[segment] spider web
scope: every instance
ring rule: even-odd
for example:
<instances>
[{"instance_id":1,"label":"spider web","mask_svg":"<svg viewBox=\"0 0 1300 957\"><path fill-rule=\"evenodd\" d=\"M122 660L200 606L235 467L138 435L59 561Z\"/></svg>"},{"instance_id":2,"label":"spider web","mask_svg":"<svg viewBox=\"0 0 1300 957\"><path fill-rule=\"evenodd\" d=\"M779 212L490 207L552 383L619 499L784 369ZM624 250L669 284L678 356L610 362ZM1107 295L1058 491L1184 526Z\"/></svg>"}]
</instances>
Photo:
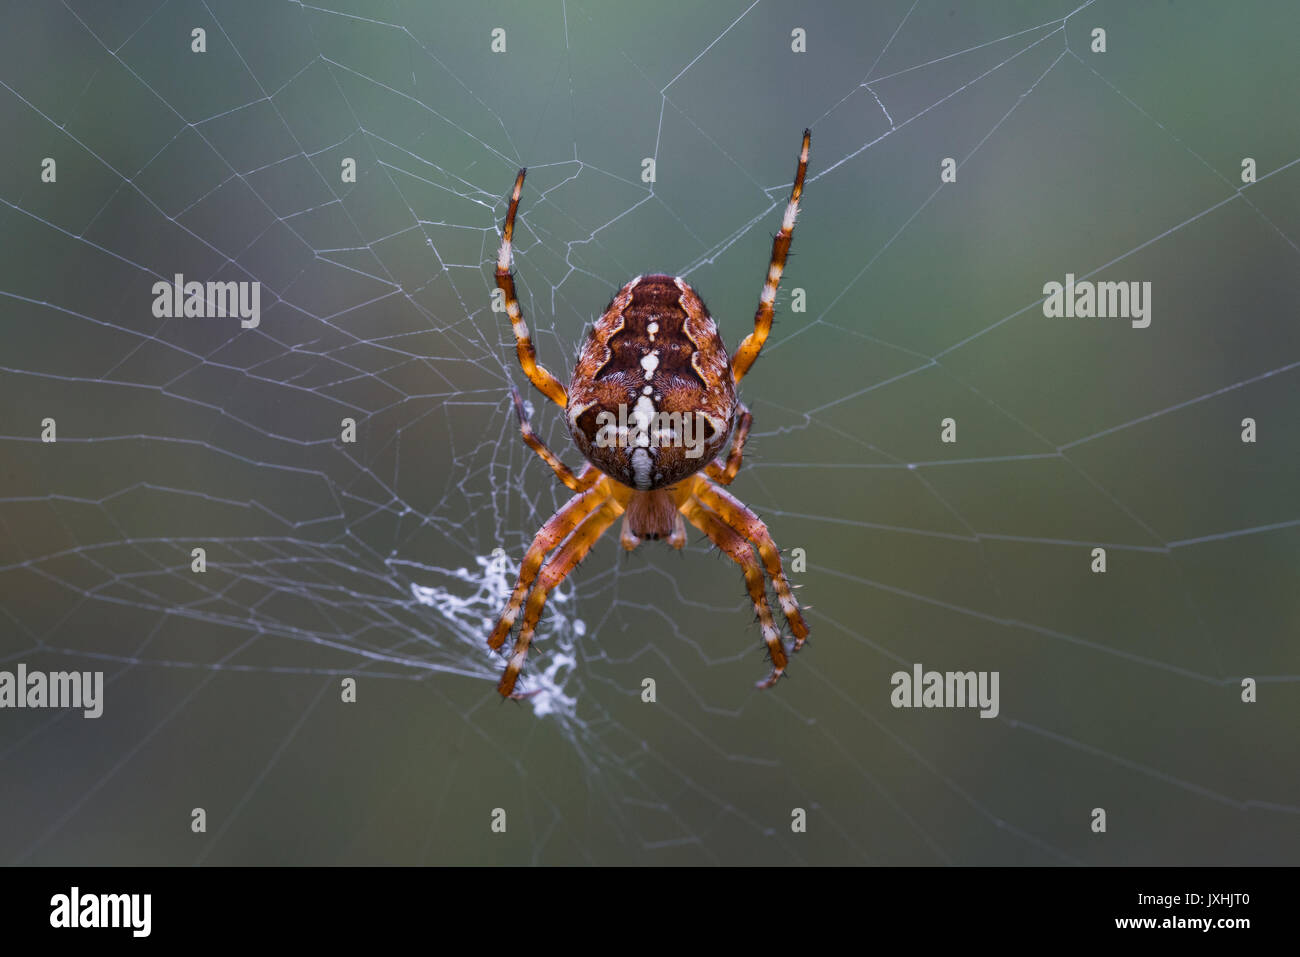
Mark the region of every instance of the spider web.
<instances>
[{"instance_id":1,"label":"spider web","mask_svg":"<svg viewBox=\"0 0 1300 957\"><path fill-rule=\"evenodd\" d=\"M0 772L7 789L0 858L11 863L597 862L602 863L1239 863L1293 861L1300 848L1294 745L1297 605L1300 166L1294 5L1071 3L665 4L613 13L594 3L511 4L66 2L10 11L0 68L0 116L7 134L0 202L4 469L0 469L0 666L105 671L105 714L93 722L67 711L0 712ZM503 663L483 647L532 535L568 494L518 438L508 388L531 395L537 434L576 467L560 414L528 387L489 292L505 198L518 165L530 170L517 231L516 279L542 362L564 380L583 332L615 287L643 271L684 274L703 293L732 348L748 330L803 127L812 126L812 164L774 333L743 391L755 424L735 491L808 566L792 573L814 634L778 689L758 694L763 650L738 570L695 536L681 554L649 544L625 556L611 532L549 601L526 671L527 702L502 704L492 689ZM891 708L891 673L924 667L1001 673L1000 714ZM1065 278L1153 282L1153 324L1044 318L1042 286ZM262 283L261 323L152 316L152 284L175 276ZM1240 441L1243 417L1259 421L1258 443ZM1242 677L1258 682L1258 703L1241 703ZM40 181L42 158L57 159L57 183ZM1108 550L1106 574L1090 571L1094 547ZM345 677L357 678L357 703L340 701Z\"/></svg>"}]
</instances>

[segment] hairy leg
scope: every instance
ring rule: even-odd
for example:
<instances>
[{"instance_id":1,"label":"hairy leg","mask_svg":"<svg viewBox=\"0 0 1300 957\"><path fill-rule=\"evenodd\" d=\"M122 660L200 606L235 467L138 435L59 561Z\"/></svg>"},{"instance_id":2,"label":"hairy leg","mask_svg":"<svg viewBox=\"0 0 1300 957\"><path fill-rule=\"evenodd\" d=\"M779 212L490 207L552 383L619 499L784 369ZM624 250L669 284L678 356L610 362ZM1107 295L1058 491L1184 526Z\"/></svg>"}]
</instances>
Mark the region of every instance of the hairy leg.
<instances>
[{"instance_id":1,"label":"hairy leg","mask_svg":"<svg viewBox=\"0 0 1300 957\"><path fill-rule=\"evenodd\" d=\"M521 435L524 441L554 472L559 479L569 488L576 492L584 491L592 487L601 478L601 473L588 462L582 472L576 475L538 438L532 430L524 409L523 400L516 389L512 389L512 397L520 424Z\"/></svg>"},{"instance_id":2,"label":"hairy leg","mask_svg":"<svg viewBox=\"0 0 1300 957\"><path fill-rule=\"evenodd\" d=\"M536 352L516 294L513 276L511 271L513 230L526 170L521 168L517 176L503 230L503 237L499 252L495 276L497 285L504 295L506 308L516 340L518 357L523 369L532 383L550 399L562 408L567 407L567 393L563 385L548 371L536 362Z\"/></svg>"},{"instance_id":3,"label":"hairy leg","mask_svg":"<svg viewBox=\"0 0 1300 957\"><path fill-rule=\"evenodd\" d=\"M738 405L740 414L735 431L732 436L730 452L725 463L716 458L706 466L705 471L709 478L723 485L729 485L738 472L742 464L744 447L752 421L752 416L748 408L742 403Z\"/></svg>"},{"instance_id":4,"label":"hairy leg","mask_svg":"<svg viewBox=\"0 0 1300 957\"><path fill-rule=\"evenodd\" d=\"M770 331L774 315L774 304L781 277L786 263L806 174L810 141L810 130L805 130L794 182L780 230L774 238L768 272L755 317L755 330L741 342L732 360L733 380L738 384L757 358Z\"/></svg>"},{"instance_id":5,"label":"hairy leg","mask_svg":"<svg viewBox=\"0 0 1300 957\"><path fill-rule=\"evenodd\" d=\"M761 688L770 688L780 678L788 664L788 658L766 597L766 579L749 543L711 511L697 498L691 498L683 504L682 509L687 519L709 537L717 546L740 566L743 572L748 592L758 616L773 668L771 675L757 686Z\"/></svg>"},{"instance_id":6,"label":"hairy leg","mask_svg":"<svg viewBox=\"0 0 1300 957\"><path fill-rule=\"evenodd\" d=\"M574 496L551 517L536 534L521 563L516 586L488 641L489 648L499 650L512 629L521 606L547 554L559 546L570 533L608 498L608 490L599 483L590 489Z\"/></svg>"},{"instance_id":7,"label":"hairy leg","mask_svg":"<svg viewBox=\"0 0 1300 957\"><path fill-rule=\"evenodd\" d=\"M693 493L720 517L728 525L754 544L763 560L764 566L776 589L781 606L795 639L794 651L798 651L803 645L809 633L790 586L784 574L779 552L765 524L747 507L727 491L714 485L703 479L699 479Z\"/></svg>"},{"instance_id":8,"label":"hairy leg","mask_svg":"<svg viewBox=\"0 0 1300 957\"><path fill-rule=\"evenodd\" d=\"M520 632L498 687L499 693L505 697L514 697L514 687L521 671L544 606L549 593L565 579L585 556L603 533L617 518L622 510L615 500L607 497L579 526L571 532L542 570L528 598Z\"/></svg>"}]
</instances>

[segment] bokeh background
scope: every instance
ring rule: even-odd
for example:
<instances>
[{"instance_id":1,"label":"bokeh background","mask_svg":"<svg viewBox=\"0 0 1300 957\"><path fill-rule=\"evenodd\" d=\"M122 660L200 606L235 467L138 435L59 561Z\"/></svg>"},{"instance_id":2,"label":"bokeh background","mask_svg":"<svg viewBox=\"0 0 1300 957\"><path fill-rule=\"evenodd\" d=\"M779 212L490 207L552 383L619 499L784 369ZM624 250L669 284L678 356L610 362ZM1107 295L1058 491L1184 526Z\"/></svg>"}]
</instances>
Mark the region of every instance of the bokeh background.
<instances>
[{"instance_id":1,"label":"bokeh background","mask_svg":"<svg viewBox=\"0 0 1300 957\"><path fill-rule=\"evenodd\" d=\"M455 863L1282 864L1300 854L1297 675L1300 436L1300 140L1296 4L1187 2L594 3L226 2L8 4L0 47L0 667L104 670L105 714L0 711L0 861L12 864ZM748 331L804 126L814 130L809 179L772 340L742 389L756 422L735 492L765 518L781 548L806 550L798 582L814 636L775 691L753 690L766 665L739 571L695 536L682 554L652 543L627 556L611 531L552 601L527 671L535 699L502 704L484 637L526 544L566 492L517 438L508 387L528 389L537 430L574 466L562 420L519 372L508 324L489 302L504 199L518 165L530 167L514 262L542 361L565 380L578 342L616 287L642 271L684 274L701 292L733 347ZM1043 317L1042 286L1066 276L1153 283L1152 325ZM151 285L172 276L262 281L262 322L153 318ZM1001 712L892 709L890 675L912 666L1000 672ZM957 443L939 442L943 418L957 420ZM1096 546L1108 549L1106 574L1089 571ZM343 678L358 679L358 701L340 701ZM1258 702L1241 702L1242 678L1258 681ZM207 549L208 571L191 572L192 548ZM1257 420L1258 442L1240 441L1244 417ZM807 810L807 833L791 832L792 809ZM956 183L939 182L945 157L957 161Z\"/></svg>"}]
</instances>

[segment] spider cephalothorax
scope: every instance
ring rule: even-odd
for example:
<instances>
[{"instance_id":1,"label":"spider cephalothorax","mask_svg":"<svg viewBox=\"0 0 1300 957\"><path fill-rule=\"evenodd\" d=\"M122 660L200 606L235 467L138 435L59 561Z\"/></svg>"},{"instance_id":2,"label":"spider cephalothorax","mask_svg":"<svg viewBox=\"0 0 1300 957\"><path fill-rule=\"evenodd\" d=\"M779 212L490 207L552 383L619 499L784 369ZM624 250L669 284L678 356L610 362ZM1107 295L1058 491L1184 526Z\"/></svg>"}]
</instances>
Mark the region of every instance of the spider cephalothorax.
<instances>
[{"instance_id":1,"label":"spider cephalothorax","mask_svg":"<svg viewBox=\"0 0 1300 957\"><path fill-rule=\"evenodd\" d=\"M806 172L810 134L805 131L793 188L773 249L752 332L730 359L705 304L683 278L659 274L638 276L620 289L589 332L568 389L536 362L536 354L516 296L511 267L513 229L526 171L519 171L507 214L496 272L516 339L519 362L535 387L565 410L570 433L589 464L576 476L533 434L518 393L514 397L523 439L576 494L541 527L521 564L518 582L488 642L493 650L502 648L522 608L524 621L499 688L500 694L511 697L548 594L564 579L620 514L624 517L621 542L630 551L644 539L666 538L675 549L686 543L685 521L689 521L743 568L748 593L756 609L774 670L759 686L770 687L784 672L788 657L766 596L769 577L799 650L809 635L765 523L725 490L739 470L752 415L736 398L736 386L758 357L772 325L775 297L788 253ZM725 462L718 457L731 437L731 449Z\"/></svg>"}]
</instances>

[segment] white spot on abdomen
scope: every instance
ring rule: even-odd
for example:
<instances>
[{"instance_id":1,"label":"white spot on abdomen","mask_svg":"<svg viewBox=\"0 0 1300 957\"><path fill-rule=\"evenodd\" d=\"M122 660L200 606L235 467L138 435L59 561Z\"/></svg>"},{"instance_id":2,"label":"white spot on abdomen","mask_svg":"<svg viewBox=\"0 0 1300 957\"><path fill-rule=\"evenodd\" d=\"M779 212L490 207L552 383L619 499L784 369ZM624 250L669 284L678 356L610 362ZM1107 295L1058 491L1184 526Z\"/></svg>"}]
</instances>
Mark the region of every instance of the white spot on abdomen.
<instances>
[{"instance_id":1,"label":"white spot on abdomen","mask_svg":"<svg viewBox=\"0 0 1300 957\"><path fill-rule=\"evenodd\" d=\"M655 349L641 358L640 364L644 371L645 378L648 380L652 377L659 363L658 350Z\"/></svg>"},{"instance_id":2,"label":"white spot on abdomen","mask_svg":"<svg viewBox=\"0 0 1300 957\"><path fill-rule=\"evenodd\" d=\"M649 489L652 463L649 453L643 448L636 448L631 456L631 460L634 476L634 484L637 489L644 490Z\"/></svg>"},{"instance_id":3,"label":"white spot on abdomen","mask_svg":"<svg viewBox=\"0 0 1300 957\"><path fill-rule=\"evenodd\" d=\"M655 408L649 396L641 395L631 412L633 428L637 431L636 444L643 447L650 445L650 436L649 431L655 416Z\"/></svg>"}]
</instances>

